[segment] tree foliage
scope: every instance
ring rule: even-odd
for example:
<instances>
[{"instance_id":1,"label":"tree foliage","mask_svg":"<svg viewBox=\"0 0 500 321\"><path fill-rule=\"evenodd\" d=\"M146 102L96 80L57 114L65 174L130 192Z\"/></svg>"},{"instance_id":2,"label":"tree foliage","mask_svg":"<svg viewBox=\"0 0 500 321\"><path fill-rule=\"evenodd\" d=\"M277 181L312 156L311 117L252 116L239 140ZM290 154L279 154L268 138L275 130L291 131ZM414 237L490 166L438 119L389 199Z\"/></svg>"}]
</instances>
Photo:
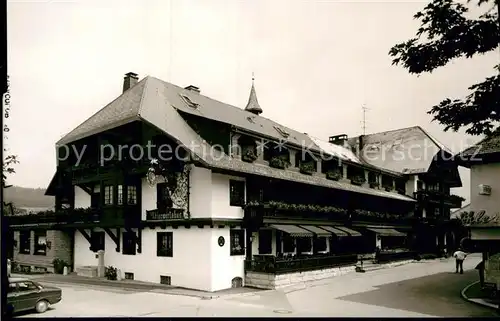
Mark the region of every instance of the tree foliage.
<instances>
[{"instance_id":1,"label":"tree foliage","mask_svg":"<svg viewBox=\"0 0 500 321\"><path fill-rule=\"evenodd\" d=\"M414 18L421 21L421 26L418 30L415 37L405 42L393 46L389 52L394 65L401 65L412 74L419 74L429 72L441 67L458 58L469 58L490 52L498 51L500 46L500 0L482 0L468 1L469 5L475 5L484 9L485 13L476 19L466 17L470 7L452 0L434 0L421 11L415 14ZM438 122L445 126L445 131L451 130L455 131L465 127L467 133L473 135L491 135L500 133L500 51L498 55L498 64L493 67L494 75L482 82L468 87L470 93L463 99L455 99L447 98L431 108L427 113L433 115L433 120Z\"/></svg>"},{"instance_id":2,"label":"tree foliage","mask_svg":"<svg viewBox=\"0 0 500 321\"><path fill-rule=\"evenodd\" d=\"M10 187L10 185L6 185L7 174L10 174L15 173L14 165L18 163L19 163L17 156L13 155L6 156L3 162L2 181L2 188L6 188ZM17 213L21 211L15 207L14 204L10 203L3 202L2 207L3 205L3 211L4 213L8 213L12 215Z\"/></svg>"}]
</instances>

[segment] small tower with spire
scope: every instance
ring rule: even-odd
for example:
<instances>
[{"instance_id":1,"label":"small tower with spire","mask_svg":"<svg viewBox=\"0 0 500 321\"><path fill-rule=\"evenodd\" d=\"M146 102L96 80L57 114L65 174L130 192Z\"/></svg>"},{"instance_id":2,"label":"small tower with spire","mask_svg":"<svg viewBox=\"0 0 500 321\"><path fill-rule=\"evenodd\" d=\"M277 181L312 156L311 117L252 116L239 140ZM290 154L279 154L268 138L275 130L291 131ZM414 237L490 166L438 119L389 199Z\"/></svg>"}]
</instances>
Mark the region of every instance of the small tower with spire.
<instances>
[{"instance_id":1,"label":"small tower with spire","mask_svg":"<svg viewBox=\"0 0 500 321\"><path fill-rule=\"evenodd\" d=\"M245 110L254 114L258 115L262 113L263 111L258 102L258 101L254 84L254 75L252 72L252 85L248 102L245 108Z\"/></svg>"}]
</instances>

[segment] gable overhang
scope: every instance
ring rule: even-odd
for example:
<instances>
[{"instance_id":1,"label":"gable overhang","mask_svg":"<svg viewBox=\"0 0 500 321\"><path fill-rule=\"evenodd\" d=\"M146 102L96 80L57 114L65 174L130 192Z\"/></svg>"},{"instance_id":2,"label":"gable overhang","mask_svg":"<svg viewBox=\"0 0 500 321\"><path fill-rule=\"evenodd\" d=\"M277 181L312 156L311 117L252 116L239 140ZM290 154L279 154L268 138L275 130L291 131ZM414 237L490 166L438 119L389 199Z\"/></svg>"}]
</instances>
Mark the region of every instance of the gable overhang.
<instances>
[{"instance_id":1,"label":"gable overhang","mask_svg":"<svg viewBox=\"0 0 500 321\"><path fill-rule=\"evenodd\" d=\"M56 147L60 147L94 135L105 132L105 131L119 127L142 119L137 115L132 117L131 117L118 121L112 123L95 129L78 134L69 136L67 135L61 139L56 143Z\"/></svg>"},{"instance_id":2,"label":"gable overhang","mask_svg":"<svg viewBox=\"0 0 500 321\"><path fill-rule=\"evenodd\" d=\"M453 179L448 182L449 186L452 188L458 188L463 186L459 171L458 170L458 165L455 160L455 156L447 150L442 149L437 152L429 166L427 172L429 172L435 163L444 163L448 166L453 166Z\"/></svg>"},{"instance_id":3,"label":"gable overhang","mask_svg":"<svg viewBox=\"0 0 500 321\"><path fill-rule=\"evenodd\" d=\"M473 165L483 165L496 163L500 163L500 152L494 152L496 153L475 154L477 153L465 155L461 154L454 156L455 163L459 166L465 167L470 169Z\"/></svg>"}]
</instances>

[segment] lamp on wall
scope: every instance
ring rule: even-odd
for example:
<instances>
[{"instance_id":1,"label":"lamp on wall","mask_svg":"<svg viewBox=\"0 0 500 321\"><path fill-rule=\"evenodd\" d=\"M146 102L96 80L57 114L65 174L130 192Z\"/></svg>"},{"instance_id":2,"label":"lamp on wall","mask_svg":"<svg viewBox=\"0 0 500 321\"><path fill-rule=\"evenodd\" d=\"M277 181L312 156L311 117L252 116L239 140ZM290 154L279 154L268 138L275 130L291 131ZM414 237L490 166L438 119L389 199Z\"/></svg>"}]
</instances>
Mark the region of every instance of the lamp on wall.
<instances>
[{"instance_id":1,"label":"lamp on wall","mask_svg":"<svg viewBox=\"0 0 500 321\"><path fill-rule=\"evenodd\" d=\"M250 242L253 242L255 240L255 236L253 235L251 235L250 238Z\"/></svg>"},{"instance_id":2,"label":"lamp on wall","mask_svg":"<svg viewBox=\"0 0 500 321\"><path fill-rule=\"evenodd\" d=\"M46 244L47 249L51 249L51 241L47 241Z\"/></svg>"},{"instance_id":3,"label":"lamp on wall","mask_svg":"<svg viewBox=\"0 0 500 321\"><path fill-rule=\"evenodd\" d=\"M18 247L18 242L19 241L15 240L13 242L13 247L16 248Z\"/></svg>"}]
</instances>

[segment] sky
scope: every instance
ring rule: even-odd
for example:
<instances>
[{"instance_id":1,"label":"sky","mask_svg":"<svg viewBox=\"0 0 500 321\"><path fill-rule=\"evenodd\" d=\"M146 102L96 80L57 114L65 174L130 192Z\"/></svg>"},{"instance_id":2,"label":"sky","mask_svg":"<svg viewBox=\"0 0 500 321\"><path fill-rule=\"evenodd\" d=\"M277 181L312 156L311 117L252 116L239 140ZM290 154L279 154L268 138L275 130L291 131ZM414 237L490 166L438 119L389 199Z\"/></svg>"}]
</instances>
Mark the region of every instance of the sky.
<instances>
[{"instance_id":1,"label":"sky","mask_svg":"<svg viewBox=\"0 0 500 321\"><path fill-rule=\"evenodd\" d=\"M20 162L16 167L16 173L8 178L9 184L30 187L47 187L56 169L55 143L67 133L121 94L124 73L135 72L142 78L148 75L182 86L195 85L207 96L243 108L247 103L253 71L259 102L264 116L287 126L325 140L335 134L362 135L362 105L366 105L366 133L372 133L420 125L455 153L479 141L481 137L472 137L460 132L447 132L425 112L446 97L460 98L468 93L467 87L493 74L493 66L498 63L498 55L493 53L469 60L458 60L429 74L419 76L411 75L402 67L392 66L388 51L394 45L413 37L420 24L412 16L425 6L428 1L397 1L199 0L121 0L49 1L9 0L8 5L8 71L10 79L11 115L5 122L11 129L5 142L10 154L18 155ZM464 187L454 192L469 199L469 170L460 168Z\"/></svg>"}]
</instances>

